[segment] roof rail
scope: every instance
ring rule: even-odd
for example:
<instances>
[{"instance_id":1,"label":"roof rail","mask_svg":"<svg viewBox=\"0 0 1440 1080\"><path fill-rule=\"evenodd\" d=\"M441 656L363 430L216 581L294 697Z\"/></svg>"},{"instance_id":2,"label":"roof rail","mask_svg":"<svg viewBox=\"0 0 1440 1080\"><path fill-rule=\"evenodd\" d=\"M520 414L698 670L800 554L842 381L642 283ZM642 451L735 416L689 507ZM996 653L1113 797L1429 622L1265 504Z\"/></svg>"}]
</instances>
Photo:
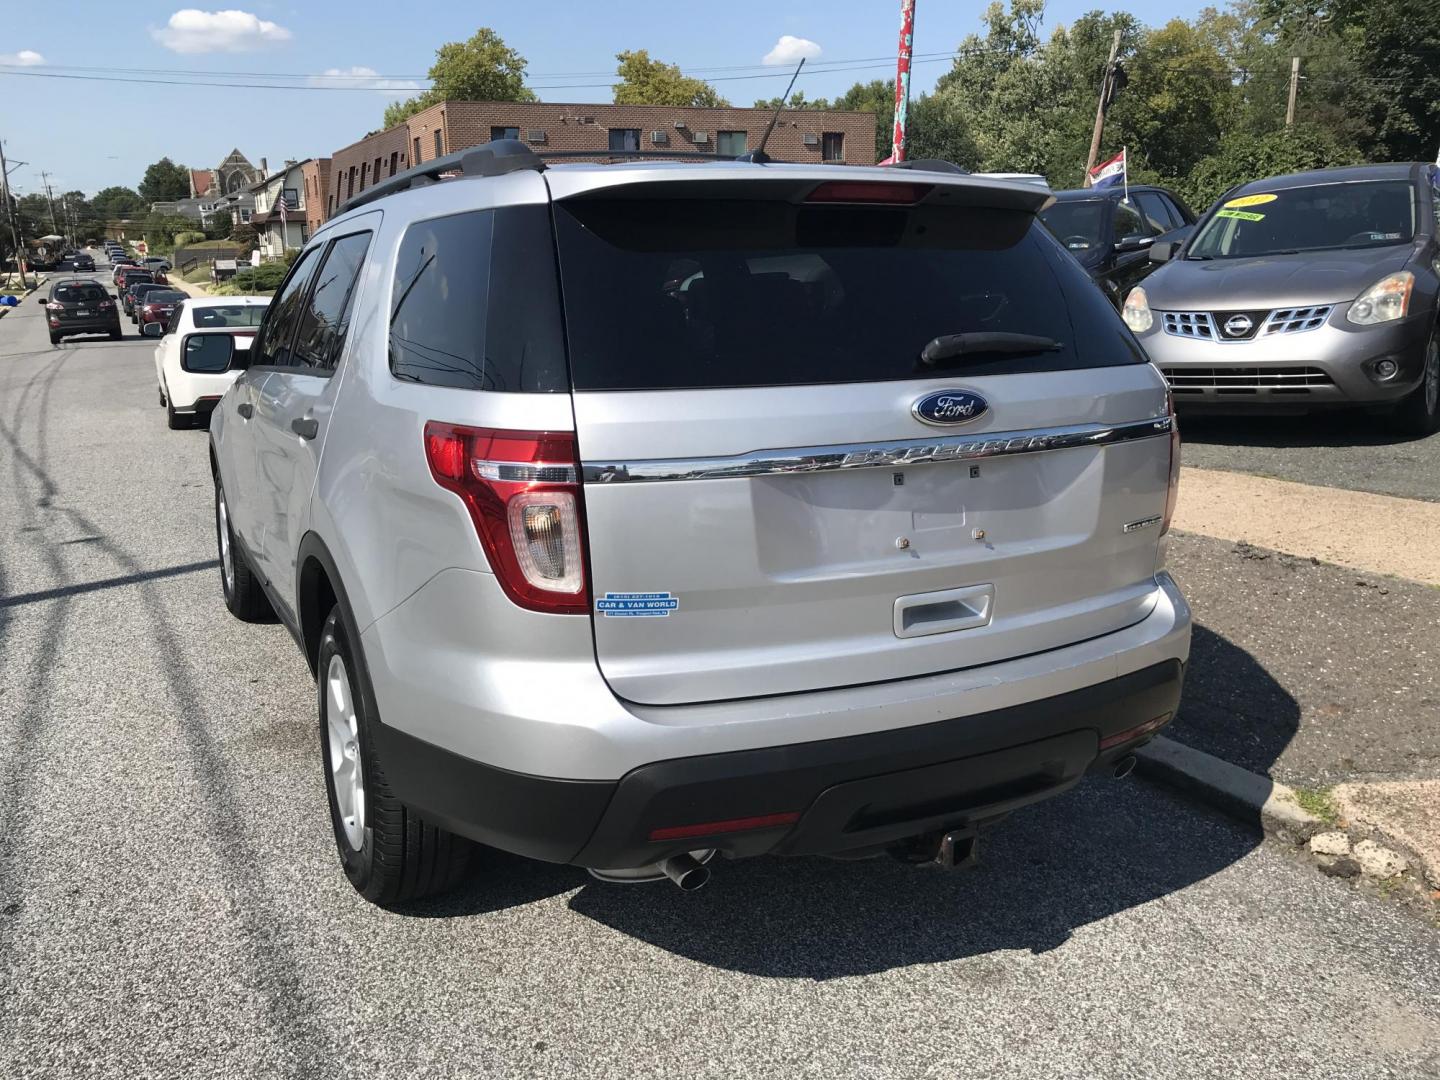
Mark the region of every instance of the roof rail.
<instances>
[{"instance_id":1,"label":"roof rail","mask_svg":"<svg viewBox=\"0 0 1440 1080\"><path fill-rule=\"evenodd\" d=\"M909 159L896 162L885 162L880 167L886 167L900 169L958 174L969 174L970 171L954 163L940 159Z\"/></svg>"},{"instance_id":2,"label":"roof rail","mask_svg":"<svg viewBox=\"0 0 1440 1080\"><path fill-rule=\"evenodd\" d=\"M445 173L458 172L465 177L494 176L525 170L541 171L546 167L539 157L520 140L502 139L439 157L395 175L350 198L337 209L336 216L395 193L435 182Z\"/></svg>"},{"instance_id":3,"label":"roof rail","mask_svg":"<svg viewBox=\"0 0 1440 1080\"><path fill-rule=\"evenodd\" d=\"M712 152L675 150L645 150L623 151L574 150L572 151L545 151L538 153L537 157L545 160L558 159L605 158L630 160L647 158L720 161L743 160L739 158L722 157Z\"/></svg>"}]
</instances>

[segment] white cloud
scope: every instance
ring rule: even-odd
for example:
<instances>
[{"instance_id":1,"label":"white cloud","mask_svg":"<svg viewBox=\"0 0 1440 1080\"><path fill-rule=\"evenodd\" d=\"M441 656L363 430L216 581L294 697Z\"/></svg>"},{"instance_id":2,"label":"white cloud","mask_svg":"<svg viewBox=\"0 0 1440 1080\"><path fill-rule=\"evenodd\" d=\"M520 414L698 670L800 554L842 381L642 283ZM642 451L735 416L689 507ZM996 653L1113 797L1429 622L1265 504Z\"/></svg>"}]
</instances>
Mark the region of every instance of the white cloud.
<instances>
[{"instance_id":1,"label":"white cloud","mask_svg":"<svg viewBox=\"0 0 1440 1080\"><path fill-rule=\"evenodd\" d=\"M209 12L196 9L182 9L173 14L165 27L152 30L152 36L169 50L184 54L219 52L246 52L289 41L292 35L288 29L244 11L228 10Z\"/></svg>"},{"instance_id":2,"label":"white cloud","mask_svg":"<svg viewBox=\"0 0 1440 1080\"><path fill-rule=\"evenodd\" d=\"M813 60L821 55L822 50L819 44L811 40L786 34L780 36L775 45L763 58L762 63L766 65L795 65L802 59Z\"/></svg>"},{"instance_id":3,"label":"white cloud","mask_svg":"<svg viewBox=\"0 0 1440 1080\"><path fill-rule=\"evenodd\" d=\"M42 65L46 63L45 58L38 52L27 49L23 49L16 53L0 53L0 65L25 67Z\"/></svg>"},{"instance_id":4,"label":"white cloud","mask_svg":"<svg viewBox=\"0 0 1440 1080\"><path fill-rule=\"evenodd\" d=\"M331 68L318 75L311 75L308 80L313 86L364 88L397 95L406 95L425 88L423 84L412 80L399 80L380 77L374 69L363 66L353 66L345 69Z\"/></svg>"}]
</instances>

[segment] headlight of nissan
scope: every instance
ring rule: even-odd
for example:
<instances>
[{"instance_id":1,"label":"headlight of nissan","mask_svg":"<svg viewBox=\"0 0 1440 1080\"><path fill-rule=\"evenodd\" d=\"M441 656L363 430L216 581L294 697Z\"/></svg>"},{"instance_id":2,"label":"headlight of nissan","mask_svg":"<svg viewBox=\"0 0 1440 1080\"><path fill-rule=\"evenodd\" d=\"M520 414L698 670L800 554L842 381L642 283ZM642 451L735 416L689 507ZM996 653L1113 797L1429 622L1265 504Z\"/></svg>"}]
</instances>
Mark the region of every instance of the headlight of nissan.
<instances>
[{"instance_id":1,"label":"headlight of nissan","mask_svg":"<svg viewBox=\"0 0 1440 1080\"><path fill-rule=\"evenodd\" d=\"M1153 324L1153 318L1144 288L1137 286L1130 291L1125 300L1122 310L1122 317L1129 328L1136 333L1148 330Z\"/></svg>"},{"instance_id":2,"label":"headlight of nissan","mask_svg":"<svg viewBox=\"0 0 1440 1080\"><path fill-rule=\"evenodd\" d=\"M1391 321L1405 317L1408 313L1408 305L1414 283L1414 275L1408 271L1401 271L1386 276L1364 292L1351 306L1347 314L1347 321L1359 325L1371 325Z\"/></svg>"}]
</instances>

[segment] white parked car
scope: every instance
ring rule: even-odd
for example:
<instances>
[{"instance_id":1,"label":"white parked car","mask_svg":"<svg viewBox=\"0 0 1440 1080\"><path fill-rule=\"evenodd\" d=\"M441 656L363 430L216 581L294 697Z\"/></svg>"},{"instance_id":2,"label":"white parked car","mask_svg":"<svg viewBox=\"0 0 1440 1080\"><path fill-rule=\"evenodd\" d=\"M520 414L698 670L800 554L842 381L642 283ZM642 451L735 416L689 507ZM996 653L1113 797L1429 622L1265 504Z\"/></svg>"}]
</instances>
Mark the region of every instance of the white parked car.
<instances>
[{"instance_id":1,"label":"white parked car","mask_svg":"<svg viewBox=\"0 0 1440 1080\"><path fill-rule=\"evenodd\" d=\"M270 299L258 295L188 299L181 303L162 330L145 328L147 336L162 336L154 351L159 402L166 408L168 426L173 429L184 428L211 411L245 365L245 360Z\"/></svg>"}]
</instances>

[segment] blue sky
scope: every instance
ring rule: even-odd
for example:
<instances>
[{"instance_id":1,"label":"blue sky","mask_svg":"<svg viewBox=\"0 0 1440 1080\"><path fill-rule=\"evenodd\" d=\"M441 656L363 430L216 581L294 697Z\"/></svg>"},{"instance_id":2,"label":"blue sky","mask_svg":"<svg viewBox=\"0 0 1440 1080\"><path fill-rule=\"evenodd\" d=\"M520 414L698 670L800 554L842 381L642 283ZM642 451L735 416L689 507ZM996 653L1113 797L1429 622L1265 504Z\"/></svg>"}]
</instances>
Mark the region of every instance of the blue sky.
<instances>
[{"instance_id":1,"label":"blue sky","mask_svg":"<svg viewBox=\"0 0 1440 1080\"><path fill-rule=\"evenodd\" d=\"M11 174L16 191L40 190L39 169L51 172L56 189L94 191L111 184L136 185L146 165L164 155L195 168L213 166L236 145L254 161L325 156L378 126L384 106L412 79L424 77L437 46L489 25L523 54L543 101L607 101L615 52L634 47L711 79L724 96L742 106L783 91L789 67L760 67L767 55L790 56L819 49L817 61L868 60L871 66L817 72L796 84L810 97L836 95L856 81L892 75L893 55L898 29L899 0L722 0L712 3L625 0L533 0L504 4L480 0L407 3L230 0L237 6L185 9L174 2L54 2L9 5L0 20L0 131L9 157L29 162ZM917 0L916 54L950 51L978 26L984 2ZM347 87L335 90L151 85L44 77L101 74L96 67L133 78L204 79ZM1203 4L1140 0L1122 6L1149 24L1193 13ZM1052 0L1046 13L1047 31L1099 5L1083 0ZM948 66L948 61L921 61L915 67L914 88L923 92ZM232 71L291 78L219 75ZM170 71L204 72L208 75L174 76Z\"/></svg>"}]
</instances>

